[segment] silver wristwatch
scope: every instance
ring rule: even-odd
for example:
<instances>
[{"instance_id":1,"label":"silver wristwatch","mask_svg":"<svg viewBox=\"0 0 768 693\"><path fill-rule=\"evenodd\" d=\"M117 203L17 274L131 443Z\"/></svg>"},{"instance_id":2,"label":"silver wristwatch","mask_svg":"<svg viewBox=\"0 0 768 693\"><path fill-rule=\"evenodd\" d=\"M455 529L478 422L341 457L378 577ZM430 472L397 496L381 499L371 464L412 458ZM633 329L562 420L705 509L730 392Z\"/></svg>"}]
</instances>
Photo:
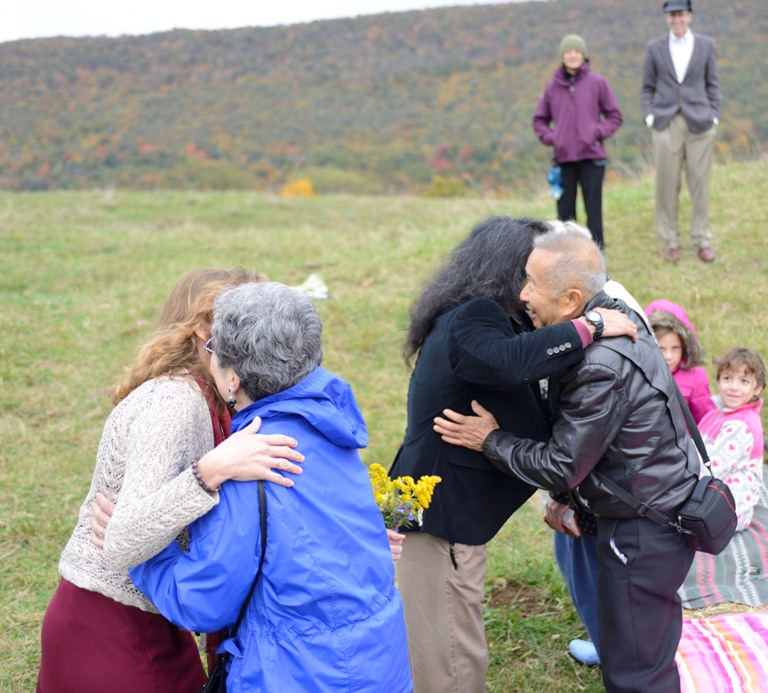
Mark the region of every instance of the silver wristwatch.
<instances>
[{"instance_id":1,"label":"silver wristwatch","mask_svg":"<svg viewBox=\"0 0 768 693\"><path fill-rule=\"evenodd\" d=\"M604 330L604 322L601 313L595 310L586 310L583 315L587 322L595 328L595 332L593 336L593 340L597 340L601 338Z\"/></svg>"}]
</instances>

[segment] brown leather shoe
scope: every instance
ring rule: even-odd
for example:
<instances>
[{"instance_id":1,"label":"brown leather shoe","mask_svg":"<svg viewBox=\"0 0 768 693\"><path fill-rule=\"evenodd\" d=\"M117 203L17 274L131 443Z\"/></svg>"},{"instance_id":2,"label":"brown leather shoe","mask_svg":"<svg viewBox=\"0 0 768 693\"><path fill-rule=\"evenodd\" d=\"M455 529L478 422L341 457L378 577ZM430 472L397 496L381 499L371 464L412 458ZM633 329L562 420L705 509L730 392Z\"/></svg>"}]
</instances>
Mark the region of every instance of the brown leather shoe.
<instances>
[{"instance_id":1,"label":"brown leather shoe","mask_svg":"<svg viewBox=\"0 0 768 693\"><path fill-rule=\"evenodd\" d=\"M673 263L677 263L680 259L680 254L679 249L675 248L666 248L663 252L663 258L668 261Z\"/></svg>"},{"instance_id":2,"label":"brown leather shoe","mask_svg":"<svg viewBox=\"0 0 768 693\"><path fill-rule=\"evenodd\" d=\"M709 263L715 261L715 255L711 248L707 247L703 247L698 250L698 255L700 259L704 262Z\"/></svg>"}]
</instances>

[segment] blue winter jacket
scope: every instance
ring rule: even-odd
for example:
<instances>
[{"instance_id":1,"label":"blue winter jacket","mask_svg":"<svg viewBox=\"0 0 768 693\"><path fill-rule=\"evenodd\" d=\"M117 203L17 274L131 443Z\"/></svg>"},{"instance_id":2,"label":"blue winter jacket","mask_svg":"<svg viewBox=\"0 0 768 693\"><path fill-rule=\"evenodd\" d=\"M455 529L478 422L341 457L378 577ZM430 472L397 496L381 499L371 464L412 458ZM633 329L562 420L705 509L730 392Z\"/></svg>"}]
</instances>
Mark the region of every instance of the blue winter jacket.
<instances>
[{"instance_id":1,"label":"blue winter jacket","mask_svg":"<svg viewBox=\"0 0 768 693\"><path fill-rule=\"evenodd\" d=\"M224 641L221 647L232 655L226 688L231 693L282 693L341 692L398 693L412 691L402 602L394 584L393 564L383 521L374 500L367 471L357 452L367 444L367 430L349 385L321 367L292 388L252 404L234 417L231 430L241 430L257 416L262 417L261 433L281 433L295 437L306 459L292 489L267 484L267 547L263 571L237 636ZM256 482L227 482L221 487L219 505L191 525L189 553L184 553L176 541L155 557L130 571L132 580L170 621L189 630L212 632L234 623L257 570L260 554L259 506Z\"/></svg>"}]
</instances>

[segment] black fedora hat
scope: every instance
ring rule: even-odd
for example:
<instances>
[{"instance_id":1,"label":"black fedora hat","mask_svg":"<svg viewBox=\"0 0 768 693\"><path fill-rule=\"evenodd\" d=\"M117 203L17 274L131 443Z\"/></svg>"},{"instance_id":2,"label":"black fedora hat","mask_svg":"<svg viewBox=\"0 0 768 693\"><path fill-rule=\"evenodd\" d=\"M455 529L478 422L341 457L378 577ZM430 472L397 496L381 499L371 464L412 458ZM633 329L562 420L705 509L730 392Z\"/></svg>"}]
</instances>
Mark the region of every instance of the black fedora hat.
<instances>
[{"instance_id":1,"label":"black fedora hat","mask_svg":"<svg viewBox=\"0 0 768 693\"><path fill-rule=\"evenodd\" d=\"M677 11L685 11L692 12L692 4L690 0L667 0L663 6L663 11L666 13Z\"/></svg>"}]
</instances>

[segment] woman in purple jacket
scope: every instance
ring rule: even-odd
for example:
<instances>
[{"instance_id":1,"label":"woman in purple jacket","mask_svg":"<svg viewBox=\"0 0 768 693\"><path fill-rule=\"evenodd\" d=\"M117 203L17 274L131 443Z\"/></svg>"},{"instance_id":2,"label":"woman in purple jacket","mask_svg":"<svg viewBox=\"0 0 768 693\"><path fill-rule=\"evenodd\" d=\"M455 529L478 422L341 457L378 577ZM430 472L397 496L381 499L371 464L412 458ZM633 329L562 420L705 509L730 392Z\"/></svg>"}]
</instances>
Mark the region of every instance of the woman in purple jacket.
<instances>
[{"instance_id":1,"label":"woman in purple jacket","mask_svg":"<svg viewBox=\"0 0 768 693\"><path fill-rule=\"evenodd\" d=\"M602 190L606 159L604 140L613 135L624 121L615 97L607 82L602 76L591 72L586 43L580 35L568 34L561 40L559 52L562 63L546 87L533 116L533 128L540 142L554 148L553 158L561 170L563 194L557 201L557 213L560 220L576 220L576 198L577 184L581 185L588 227L599 246L603 249Z\"/></svg>"}]
</instances>

